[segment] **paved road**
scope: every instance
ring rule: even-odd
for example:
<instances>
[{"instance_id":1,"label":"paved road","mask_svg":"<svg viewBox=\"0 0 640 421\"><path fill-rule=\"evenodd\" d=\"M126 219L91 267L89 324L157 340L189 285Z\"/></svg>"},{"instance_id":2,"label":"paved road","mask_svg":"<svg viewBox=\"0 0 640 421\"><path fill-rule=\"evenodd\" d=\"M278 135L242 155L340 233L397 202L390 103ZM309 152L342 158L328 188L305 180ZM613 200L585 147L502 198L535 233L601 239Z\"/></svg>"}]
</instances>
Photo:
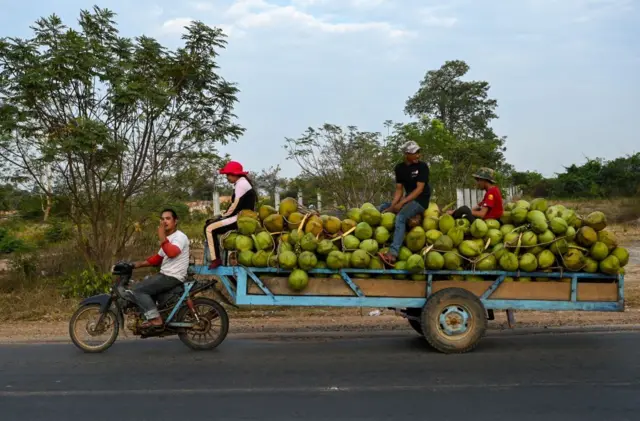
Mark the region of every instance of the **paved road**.
<instances>
[{"instance_id":1,"label":"paved road","mask_svg":"<svg viewBox=\"0 0 640 421\"><path fill-rule=\"evenodd\" d=\"M422 339L413 336L365 337L343 339L291 340L268 341L264 340L229 339L213 352L192 352L174 339L120 342L103 355L85 355L69 344L7 345L0 347L0 417L3 421L60 420L122 421L205 420L306 420L457 420L474 421L515 419L519 420L606 421L640 420L640 333L594 333L517 336L496 335L485 338L477 350L466 355L442 355L427 348Z\"/></svg>"}]
</instances>

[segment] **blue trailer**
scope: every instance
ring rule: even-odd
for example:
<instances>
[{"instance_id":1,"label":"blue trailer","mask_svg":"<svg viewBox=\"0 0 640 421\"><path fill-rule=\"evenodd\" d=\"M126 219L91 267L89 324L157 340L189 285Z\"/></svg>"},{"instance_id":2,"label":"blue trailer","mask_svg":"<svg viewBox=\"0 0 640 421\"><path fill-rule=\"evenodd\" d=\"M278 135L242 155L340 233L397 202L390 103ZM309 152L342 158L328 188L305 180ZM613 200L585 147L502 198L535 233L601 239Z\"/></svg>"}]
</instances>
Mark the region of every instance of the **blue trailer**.
<instances>
[{"instance_id":1,"label":"blue trailer","mask_svg":"<svg viewBox=\"0 0 640 421\"><path fill-rule=\"evenodd\" d=\"M506 310L511 324L514 310L624 312L624 275L614 275L566 272L445 271L424 271L424 280L412 280L408 271L351 269L338 270L318 269L309 271L309 283L302 291L296 292L287 285L289 272L282 269L235 266L226 266L210 269L205 265L191 265L192 274L216 277L224 287L233 305L282 306L364 307L395 309L434 348L443 353L462 353L474 349L486 331L488 319L492 319L494 310ZM451 280L452 276L481 276L484 281L471 281ZM510 282L525 277L537 282Z\"/></svg>"}]
</instances>

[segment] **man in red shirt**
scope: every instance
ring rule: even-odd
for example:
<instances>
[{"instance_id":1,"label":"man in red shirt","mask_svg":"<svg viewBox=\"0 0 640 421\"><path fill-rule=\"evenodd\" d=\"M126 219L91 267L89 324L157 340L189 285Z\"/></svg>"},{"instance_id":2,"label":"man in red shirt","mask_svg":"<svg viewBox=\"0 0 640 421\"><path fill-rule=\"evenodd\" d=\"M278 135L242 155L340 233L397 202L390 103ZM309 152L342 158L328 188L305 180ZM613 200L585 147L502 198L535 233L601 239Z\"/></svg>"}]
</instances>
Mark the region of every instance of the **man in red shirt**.
<instances>
[{"instance_id":1,"label":"man in red shirt","mask_svg":"<svg viewBox=\"0 0 640 421\"><path fill-rule=\"evenodd\" d=\"M472 222L477 218L488 219L499 219L503 214L503 203L500 189L496 186L495 175L495 171L488 168L481 168L473 175L479 188L485 190L485 194L483 199L477 206L472 209L466 206L461 207L453 211L448 212L456 219L465 218Z\"/></svg>"}]
</instances>

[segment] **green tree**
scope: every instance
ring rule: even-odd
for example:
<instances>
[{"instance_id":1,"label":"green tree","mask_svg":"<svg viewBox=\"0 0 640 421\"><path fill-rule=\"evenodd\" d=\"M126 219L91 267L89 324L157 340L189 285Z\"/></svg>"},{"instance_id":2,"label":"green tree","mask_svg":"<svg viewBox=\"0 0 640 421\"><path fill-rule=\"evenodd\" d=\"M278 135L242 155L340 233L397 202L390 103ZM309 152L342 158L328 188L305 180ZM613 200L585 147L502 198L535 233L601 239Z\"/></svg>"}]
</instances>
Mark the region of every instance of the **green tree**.
<instances>
[{"instance_id":1,"label":"green tree","mask_svg":"<svg viewBox=\"0 0 640 421\"><path fill-rule=\"evenodd\" d=\"M472 175L479 167L491 167L503 175L510 173L511 167L506 163L500 139L478 139L460 138L446 128L440 120L431 120L425 117L419 121L406 124L395 124L393 133L389 137L390 152L396 161L402 160L400 145L409 140L413 140L421 146L422 158L430 167L430 183L434 192L434 196L440 204L445 204L455 200L457 188L474 186Z\"/></svg>"},{"instance_id":2,"label":"green tree","mask_svg":"<svg viewBox=\"0 0 640 421\"><path fill-rule=\"evenodd\" d=\"M441 121L447 129L459 137L491 139L497 137L490 126L491 121L498 117L495 111L497 106L497 100L489 98L490 83L483 81L466 81L461 79L470 71L469 65L461 60L446 61L438 70L429 70L420 83L420 87L416 93L407 100L405 110L408 115L415 117L426 116L431 119L436 119Z\"/></svg>"},{"instance_id":3,"label":"green tree","mask_svg":"<svg viewBox=\"0 0 640 421\"><path fill-rule=\"evenodd\" d=\"M323 200L327 203L335 202L344 206L359 206L366 201L376 203L389 198L393 187L393 164L379 133L358 131L357 127L351 126L345 129L331 124L326 124L317 129L310 128L298 139L287 138L285 147L288 152L288 159L294 160L301 169L303 179L312 181L322 188Z\"/></svg>"},{"instance_id":4,"label":"green tree","mask_svg":"<svg viewBox=\"0 0 640 421\"><path fill-rule=\"evenodd\" d=\"M163 190L162 178L172 170L171 163L188 153L215 153L215 146L238 138L244 130L234 122L233 110L238 89L218 74L217 56L226 43L222 31L199 22L191 22L182 38L185 44L172 52L152 38L141 36L133 39L120 36L111 11L95 7L90 11L81 11L77 30L66 27L57 15L38 20L33 27L34 35L30 39L4 38L0 41L0 129L5 136L0 145L0 153L29 154L22 173L36 180L40 168L50 167L70 197L72 210L70 214L76 228L80 249L87 260L104 271L122 251L133 232L132 201L153 189Z\"/></svg>"}]
</instances>

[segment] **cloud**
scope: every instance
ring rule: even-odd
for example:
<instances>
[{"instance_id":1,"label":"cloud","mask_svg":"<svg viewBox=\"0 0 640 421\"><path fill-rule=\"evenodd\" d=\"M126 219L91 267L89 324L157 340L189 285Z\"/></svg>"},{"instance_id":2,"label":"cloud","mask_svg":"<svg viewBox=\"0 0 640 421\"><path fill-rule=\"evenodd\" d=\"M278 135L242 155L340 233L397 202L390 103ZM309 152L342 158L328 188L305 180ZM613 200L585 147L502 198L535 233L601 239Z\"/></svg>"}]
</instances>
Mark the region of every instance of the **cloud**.
<instances>
[{"instance_id":1,"label":"cloud","mask_svg":"<svg viewBox=\"0 0 640 421\"><path fill-rule=\"evenodd\" d=\"M214 5L212 3L199 1L193 1L195 2L190 2L188 3L190 7L198 11L207 12L208 12L212 11L216 9Z\"/></svg>"},{"instance_id":2,"label":"cloud","mask_svg":"<svg viewBox=\"0 0 640 421\"><path fill-rule=\"evenodd\" d=\"M184 32L184 28L190 24L194 19L187 17L182 17L178 18L171 19L166 21L162 24L161 31L166 34L179 34Z\"/></svg>"},{"instance_id":3,"label":"cloud","mask_svg":"<svg viewBox=\"0 0 640 421\"><path fill-rule=\"evenodd\" d=\"M413 36L412 32L396 27L388 22L375 21L361 22L335 22L315 16L308 12L302 10L292 4L284 6L280 6L261 0L237 0L227 9L225 16L230 19L230 24L242 29L296 26L326 33L340 34L366 32L376 32L381 33L392 39L396 39ZM308 4L317 0L303 0Z\"/></svg>"},{"instance_id":4,"label":"cloud","mask_svg":"<svg viewBox=\"0 0 640 421\"><path fill-rule=\"evenodd\" d=\"M422 21L425 25L439 27L450 28L458 23L458 18L453 16L444 16L439 14L438 11L446 8L444 7L429 7L427 8L423 8L420 12L421 18L422 16Z\"/></svg>"}]
</instances>

